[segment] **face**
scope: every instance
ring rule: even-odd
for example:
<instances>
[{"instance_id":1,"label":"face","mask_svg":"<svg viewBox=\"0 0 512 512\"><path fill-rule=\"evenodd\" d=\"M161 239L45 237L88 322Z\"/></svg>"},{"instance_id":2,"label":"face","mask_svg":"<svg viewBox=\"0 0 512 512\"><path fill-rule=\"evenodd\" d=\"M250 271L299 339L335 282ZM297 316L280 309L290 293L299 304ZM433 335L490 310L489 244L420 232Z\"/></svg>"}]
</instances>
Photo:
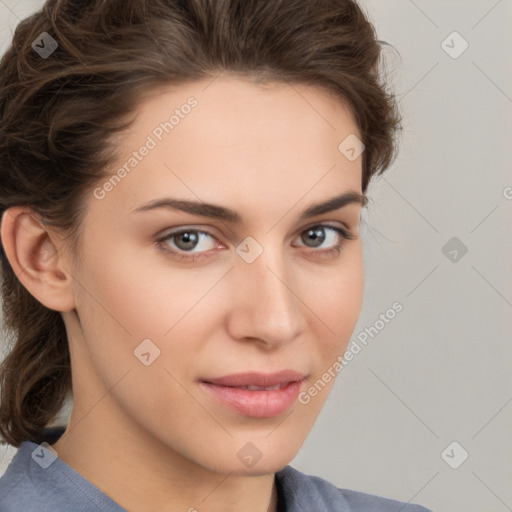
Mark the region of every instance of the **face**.
<instances>
[{"instance_id":1,"label":"face","mask_svg":"<svg viewBox=\"0 0 512 512\"><path fill-rule=\"evenodd\" d=\"M316 87L280 84L259 85L230 75L152 92L138 108L136 122L118 139L119 159L93 191L85 197L86 213L81 227L80 254L69 269L73 279L76 312L64 313L71 348L75 408L92 424L107 423L125 442L136 442L159 458L182 458L186 463L217 472L254 475L278 471L293 459L310 430L334 382L337 358L342 355L358 320L363 296L362 248L358 230L362 204L354 198L361 193L361 157L349 160L337 148L347 136L360 133L344 104ZM349 199L330 208L303 215L310 207L351 192ZM211 207L171 202L175 200L208 203ZM91 407L102 395L104 407Z\"/></svg>"}]
</instances>

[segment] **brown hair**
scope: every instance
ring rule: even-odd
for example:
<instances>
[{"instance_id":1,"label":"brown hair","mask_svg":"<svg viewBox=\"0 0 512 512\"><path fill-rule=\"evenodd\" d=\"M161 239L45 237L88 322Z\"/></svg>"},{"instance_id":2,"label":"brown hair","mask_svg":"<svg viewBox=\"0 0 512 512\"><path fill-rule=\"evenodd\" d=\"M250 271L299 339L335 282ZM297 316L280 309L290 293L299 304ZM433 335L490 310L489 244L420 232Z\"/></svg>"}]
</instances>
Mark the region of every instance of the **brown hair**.
<instances>
[{"instance_id":1,"label":"brown hair","mask_svg":"<svg viewBox=\"0 0 512 512\"><path fill-rule=\"evenodd\" d=\"M364 142L362 188L364 193L371 178L389 168L396 155L396 138L401 122L395 98L387 89L379 67L382 48L370 20L353 0L49 0L41 9L18 24L12 42L0 62L0 215L10 206L30 206L45 223L66 232L73 248L77 245L84 195L101 179L116 155L112 136L131 124L127 117L150 88L211 77L223 71L267 81L309 84L326 89L349 103ZM0 433L7 442L15 446L28 439L37 440L62 407L72 385L68 342L61 314L42 305L20 283L2 251L2 287L5 330L13 342L0 368ZM43 59L32 45L45 31L59 44L52 54Z\"/></svg>"}]
</instances>

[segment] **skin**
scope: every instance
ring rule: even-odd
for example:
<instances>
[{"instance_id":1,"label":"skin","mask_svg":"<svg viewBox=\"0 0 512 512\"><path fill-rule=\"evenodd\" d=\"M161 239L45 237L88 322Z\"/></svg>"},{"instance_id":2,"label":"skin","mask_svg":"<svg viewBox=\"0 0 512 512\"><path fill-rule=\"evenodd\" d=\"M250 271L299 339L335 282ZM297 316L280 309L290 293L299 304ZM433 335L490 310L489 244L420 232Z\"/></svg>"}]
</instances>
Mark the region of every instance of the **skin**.
<instances>
[{"instance_id":1,"label":"skin","mask_svg":"<svg viewBox=\"0 0 512 512\"><path fill-rule=\"evenodd\" d=\"M343 354L358 319L363 299L363 261L359 227L361 204L351 203L340 209L301 221L298 215L309 206L348 191L361 192L361 157L350 162L337 148L348 135L360 133L344 103L316 87L278 83L262 85L227 74L212 81L206 80L153 91L137 109L138 116L130 131L119 138L119 161L108 171L111 175L173 110L194 96L199 103L137 166L101 199L86 194L79 259L69 250L61 233L46 226L27 208L11 208L3 218L2 235L6 253L22 283L43 305L62 312L68 334L72 365L74 405L66 432L53 446L59 457L129 511L195 510L264 512L277 510L274 474L294 458L314 423L335 381L331 380L307 405L296 402L284 413L272 418L250 418L235 412L212 399L198 384L199 379L250 371L267 373L290 368L308 375L300 390L307 390ZM132 212L143 203L164 197L200 200L228 207L242 214L244 221L240 225L169 209ZM208 232L191 251L209 255L195 262L178 261L154 241L160 236L184 226ZM320 248L300 235L323 222L347 229L357 238L348 241L327 228ZM235 250L247 236L253 237L264 250L252 263L245 262ZM133 353L143 339L151 339L161 354L147 367ZM251 468L242 463L236 454L248 441L254 444L263 456ZM320 255L340 241L344 243L338 255ZM185 246L176 239L166 240L167 247L178 251Z\"/></svg>"}]
</instances>

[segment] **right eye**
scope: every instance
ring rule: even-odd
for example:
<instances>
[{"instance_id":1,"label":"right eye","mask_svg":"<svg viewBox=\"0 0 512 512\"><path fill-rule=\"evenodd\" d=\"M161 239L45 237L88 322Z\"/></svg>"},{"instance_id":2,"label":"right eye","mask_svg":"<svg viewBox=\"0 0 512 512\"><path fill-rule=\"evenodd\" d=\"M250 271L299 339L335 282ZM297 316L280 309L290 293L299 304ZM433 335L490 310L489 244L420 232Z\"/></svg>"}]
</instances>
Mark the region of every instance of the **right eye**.
<instances>
[{"instance_id":1,"label":"right eye","mask_svg":"<svg viewBox=\"0 0 512 512\"><path fill-rule=\"evenodd\" d=\"M213 235L205 231L190 228L182 229L167 233L156 240L158 246L173 257L180 260L189 260L194 261L204 256L208 249L203 247L208 243L202 243L208 238L214 239ZM211 248L219 247L218 244L211 244ZM194 251L198 246L201 250L201 246L203 246L202 250Z\"/></svg>"}]
</instances>

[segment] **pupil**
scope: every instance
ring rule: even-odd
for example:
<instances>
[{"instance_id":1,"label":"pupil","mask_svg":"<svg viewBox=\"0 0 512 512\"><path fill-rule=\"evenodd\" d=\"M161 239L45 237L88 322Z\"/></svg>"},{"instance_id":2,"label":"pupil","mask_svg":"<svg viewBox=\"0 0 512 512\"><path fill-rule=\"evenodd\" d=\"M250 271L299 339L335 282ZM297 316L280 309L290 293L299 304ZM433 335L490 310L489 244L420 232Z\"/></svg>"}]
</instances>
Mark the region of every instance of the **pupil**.
<instances>
[{"instance_id":1,"label":"pupil","mask_svg":"<svg viewBox=\"0 0 512 512\"><path fill-rule=\"evenodd\" d=\"M193 248L196 244L198 239L197 235L192 232L184 232L179 235L179 242L184 241L185 245L184 249L188 249ZM192 245L187 245L187 244L191 244Z\"/></svg>"},{"instance_id":2,"label":"pupil","mask_svg":"<svg viewBox=\"0 0 512 512\"><path fill-rule=\"evenodd\" d=\"M315 247L321 245L325 239L325 235L324 231L322 227L317 227L319 228L312 228L307 231L306 238L310 237L309 238L309 240L315 242ZM303 241L305 242L307 241L303 236Z\"/></svg>"}]
</instances>

